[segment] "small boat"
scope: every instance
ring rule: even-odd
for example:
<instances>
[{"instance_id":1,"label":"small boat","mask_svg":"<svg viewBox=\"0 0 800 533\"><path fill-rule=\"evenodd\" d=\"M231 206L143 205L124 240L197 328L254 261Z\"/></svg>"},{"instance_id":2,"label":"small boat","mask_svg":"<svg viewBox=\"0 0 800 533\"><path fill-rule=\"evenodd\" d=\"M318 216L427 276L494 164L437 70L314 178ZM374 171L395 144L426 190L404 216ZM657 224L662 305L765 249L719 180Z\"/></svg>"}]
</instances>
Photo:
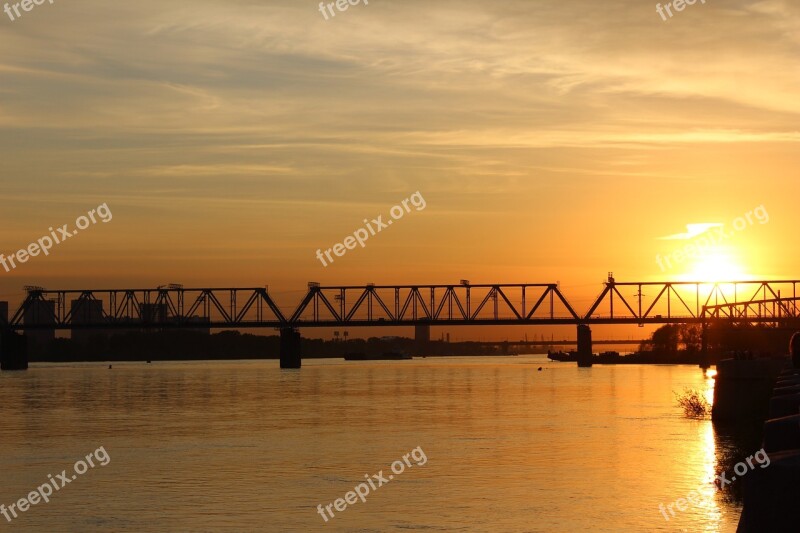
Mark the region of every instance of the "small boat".
<instances>
[{"instance_id":1,"label":"small boat","mask_svg":"<svg viewBox=\"0 0 800 533\"><path fill-rule=\"evenodd\" d=\"M562 362L577 362L577 352L572 351L568 352L560 351L556 352L548 351L548 357L550 360Z\"/></svg>"}]
</instances>

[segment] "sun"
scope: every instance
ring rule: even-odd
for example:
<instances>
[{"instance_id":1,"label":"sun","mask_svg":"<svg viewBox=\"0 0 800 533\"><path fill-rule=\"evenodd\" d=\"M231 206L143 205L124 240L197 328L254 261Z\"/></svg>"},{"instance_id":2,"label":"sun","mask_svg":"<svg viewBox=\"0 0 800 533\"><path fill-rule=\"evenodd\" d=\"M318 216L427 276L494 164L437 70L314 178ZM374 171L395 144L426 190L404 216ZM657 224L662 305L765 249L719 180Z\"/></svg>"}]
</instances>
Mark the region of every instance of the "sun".
<instances>
[{"instance_id":1,"label":"sun","mask_svg":"<svg viewBox=\"0 0 800 533\"><path fill-rule=\"evenodd\" d=\"M749 279L750 277L746 270L736 258L731 255L719 252L715 252L698 258L684 277L686 280L718 282L725 281L741 281Z\"/></svg>"}]
</instances>

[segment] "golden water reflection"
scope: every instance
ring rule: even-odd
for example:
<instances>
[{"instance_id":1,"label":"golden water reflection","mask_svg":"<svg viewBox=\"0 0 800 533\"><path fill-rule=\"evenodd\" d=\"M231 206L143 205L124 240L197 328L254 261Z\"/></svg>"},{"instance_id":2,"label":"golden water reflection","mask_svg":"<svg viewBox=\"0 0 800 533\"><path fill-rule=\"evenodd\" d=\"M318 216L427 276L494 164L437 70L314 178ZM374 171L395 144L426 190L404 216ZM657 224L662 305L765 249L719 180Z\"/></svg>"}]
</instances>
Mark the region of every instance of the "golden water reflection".
<instances>
[{"instance_id":1,"label":"golden water reflection","mask_svg":"<svg viewBox=\"0 0 800 533\"><path fill-rule=\"evenodd\" d=\"M46 476L103 444L113 460L49 503L45 513L38 509L14 525L17 531L57 531L65 520L75 531L314 531L403 531L407 530L534 531L735 531L739 511L735 491L716 492L714 475L737 461L737 437L704 421L685 419L673 396L687 387L712 394L713 380L690 366L600 365L586 370L531 357L449 358L377 363L310 360L300 372L280 372L275 361L114 364L113 371L97 365L38 366L26 374L0 375L0 409L4 418L5 454L0 455L0 470L5 472L0 501L12 502ZM420 445L430 460L325 525L315 507L341 497L366 475L384 469L401 454ZM666 521L658 510L694 490L703 494L702 504Z\"/></svg>"}]
</instances>

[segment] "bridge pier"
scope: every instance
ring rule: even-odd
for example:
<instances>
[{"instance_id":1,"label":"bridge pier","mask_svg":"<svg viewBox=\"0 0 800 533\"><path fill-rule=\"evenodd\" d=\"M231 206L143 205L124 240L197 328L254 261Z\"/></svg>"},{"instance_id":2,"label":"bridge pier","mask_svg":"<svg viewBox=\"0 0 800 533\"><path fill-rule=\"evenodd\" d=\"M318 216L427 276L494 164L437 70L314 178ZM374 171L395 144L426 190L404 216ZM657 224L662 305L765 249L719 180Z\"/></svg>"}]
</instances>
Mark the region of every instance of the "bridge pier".
<instances>
[{"instance_id":1,"label":"bridge pier","mask_svg":"<svg viewBox=\"0 0 800 533\"><path fill-rule=\"evenodd\" d=\"M297 369L301 368L301 339L300 332L293 328L280 328L280 368L285 369Z\"/></svg>"},{"instance_id":2,"label":"bridge pier","mask_svg":"<svg viewBox=\"0 0 800 533\"><path fill-rule=\"evenodd\" d=\"M591 330L589 326L585 324L579 324L577 327L577 337L578 367L592 367L592 345Z\"/></svg>"},{"instance_id":3,"label":"bridge pier","mask_svg":"<svg viewBox=\"0 0 800 533\"><path fill-rule=\"evenodd\" d=\"M415 326L415 345L416 355L420 356L425 355L429 355L428 353L430 346L430 325L426 324Z\"/></svg>"},{"instance_id":4,"label":"bridge pier","mask_svg":"<svg viewBox=\"0 0 800 533\"><path fill-rule=\"evenodd\" d=\"M28 366L27 339L24 335L18 334L11 330L5 330L0 331L0 369L4 371L8 371L27 370Z\"/></svg>"}]
</instances>

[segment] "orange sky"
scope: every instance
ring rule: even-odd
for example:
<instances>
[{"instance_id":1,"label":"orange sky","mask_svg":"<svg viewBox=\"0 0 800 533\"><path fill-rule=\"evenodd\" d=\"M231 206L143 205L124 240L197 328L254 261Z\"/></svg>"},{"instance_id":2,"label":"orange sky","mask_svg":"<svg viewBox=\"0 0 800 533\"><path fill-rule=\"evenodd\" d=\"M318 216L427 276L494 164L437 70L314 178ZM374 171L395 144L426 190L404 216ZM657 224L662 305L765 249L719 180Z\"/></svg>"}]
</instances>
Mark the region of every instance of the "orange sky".
<instances>
[{"instance_id":1,"label":"orange sky","mask_svg":"<svg viewBox=\"0 0 800 533\"><path fill-rule=\"evenodd\" d=\"M25 283L54 288L153 286L162 284L268 286L292 305L310 282L349 283L560 282L578 309L598 294L609 270L621 281L684 279L695 275L785 278L800 277L795 237L800 216L794 205L799 161L797 48L800 40L800 5L778 0L698 3L664 23L650 2L540 1L372 1L325 21L313 1L186 1L120 3L90 0L41 6L18 20L0 19L0 177L3 202L0 251L8 255L105 202L114 220L93 227L9 272L0 269L0 298L14 300ZM418 190L428 203L325 268L315 256L316 249L330 247ZM734 235L708 256L661 271L655 258L685 247L686 240L659 238L683 232L692 223L724 224ZM761 205L770 217L733 233L732 221Z\"/></svg>"}]
</instances>

